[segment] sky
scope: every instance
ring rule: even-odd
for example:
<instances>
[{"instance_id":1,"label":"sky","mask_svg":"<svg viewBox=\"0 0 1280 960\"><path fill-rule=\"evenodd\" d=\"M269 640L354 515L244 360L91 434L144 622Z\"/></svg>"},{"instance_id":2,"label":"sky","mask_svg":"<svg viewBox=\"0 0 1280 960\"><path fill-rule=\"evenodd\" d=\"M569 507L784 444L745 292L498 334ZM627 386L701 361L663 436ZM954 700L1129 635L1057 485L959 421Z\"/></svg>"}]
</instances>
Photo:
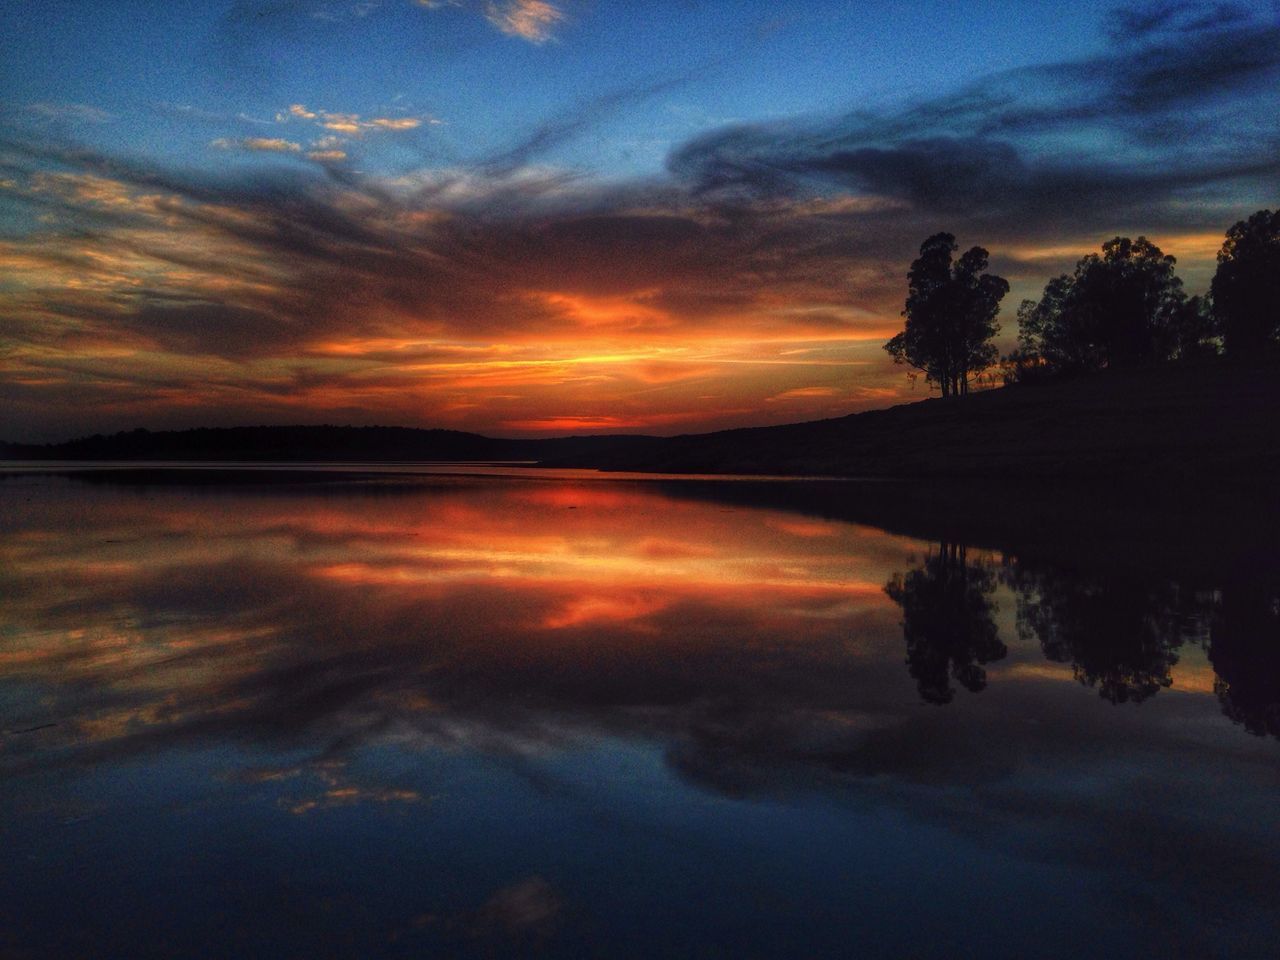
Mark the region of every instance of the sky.
<instances>
[{"instance_id":1,"label":"sky","mask_svg":"<svg viewBox=\"0 0 1280 960\"><path fill-rule=\"evenodd\" d=\"M1016 305L1113 235L1146 235L1175 257L1189 293L1206 290L1225 229L1258 209L1280 205L1280 2L1065 4L1042 2L609 2L605 0L249 0L170 3L0 0L0 440L45 441L123 429L269 423L343 423L446 427L504 436L626 432L669 434L836 416L928 396L882 349L900 327L906 270L924 238L942 229L991 251L992 269L1009 279L1000 345L1013 346Z\"/></svg>"}]
</instances>

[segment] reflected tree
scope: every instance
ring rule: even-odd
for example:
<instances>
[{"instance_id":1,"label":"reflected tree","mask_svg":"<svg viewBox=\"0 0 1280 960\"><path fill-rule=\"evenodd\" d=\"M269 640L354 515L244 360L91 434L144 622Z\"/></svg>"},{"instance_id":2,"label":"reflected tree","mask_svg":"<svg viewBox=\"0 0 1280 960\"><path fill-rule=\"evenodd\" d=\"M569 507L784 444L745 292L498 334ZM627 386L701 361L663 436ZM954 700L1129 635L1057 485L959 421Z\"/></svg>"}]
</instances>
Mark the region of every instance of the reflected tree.
<instances>
[{"instance_id":1,"label":"reflected tree","mask_svg":"<svg viewBox=\"0 0 1280 960\"><path fill-rule=\"evenodd\" d=\"M953 699L955 692L951 680L973 693L984 689L987 679L983 665L1002 659L1007 653L993 618L997 608L992 596L997 579L989 566L968 562L966 547L943 543L917 569L895 575L885 587L886 594L903 608L902 626L907 650L907 665L922 698L928 703L945 704Z\"/></svg>"},{"instance_id":2,"label":"reflected tree","mask_svg":"<svg viewBox=\"0 0 1280 960\"><path fill-rule=\"evenodd\" d=\"M1110 703L1142 702L1172 684L1172 672L1183 637L1175 588L1150 588L1134 583L1108 581L1013 563L1007 568L1006 578L1017 594L1016 616L1019 635L1025 639L1038 639L1045 656L1054 662L1069 663L1078 682L1097 689Z\"/></svg>"},{"instance_id":3,"label":"reflected tree","mask_svg":"<svg viewBox=\"0 0 1280 960\"><path fill-rule=\"evenodd\" d=\"M1280 595L1259 585L1232 585L1224 590L1212 625L1209 658L1216 674L1214 688L1225 715L1254 734L1280 737Z\"/></svg>"}]
</instances>

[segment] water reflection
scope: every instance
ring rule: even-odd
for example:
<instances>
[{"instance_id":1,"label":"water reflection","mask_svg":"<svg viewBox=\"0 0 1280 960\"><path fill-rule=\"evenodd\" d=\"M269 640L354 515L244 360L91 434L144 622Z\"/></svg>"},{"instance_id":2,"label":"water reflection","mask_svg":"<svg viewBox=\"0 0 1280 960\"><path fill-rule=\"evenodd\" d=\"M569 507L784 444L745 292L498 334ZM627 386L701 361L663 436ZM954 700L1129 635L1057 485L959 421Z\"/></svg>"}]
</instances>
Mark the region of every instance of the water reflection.
<instances>
[{"instance_id":1,"label":"water reflection","mask_svg":"<svg viewBox=\"0 0 1280 960\"><path fill-rule=\"evenodd\" d=\"M1209 657L1216 674L1214 687L1225 715L1255 734L1280 737L1280 590L1269 589L1263 584L1246 582L1234 584L1218 594L1211 623L1211 642Z\"/></svg>"},{"instance_id":2,"label":"water reflection","mask_svg":"<svg viewBox=\"0 0 1280 960\"><path fill-rule=\"evenodd\" d=\"M1014 562L1007 567L1007 576L1017 593L1017 624L1021 636L1037 639L1047 659L1071 665L1076 679L1084 685L1097 688L1101 696L1112 703L1142 702L1173 683L1172 672L1183 637L1176 608L1176 590L1065 572L1039 566Z\"/></svg>"},{"instance_id":3,"label":"water reflection","mask_svg":"<svg viewBox=\"0 0 1280 960\"><path fill-rule=\"evenodd\" d=\"M780 703L837 709L876 661L892 620L878 586L908 541L878 532L782 515L725 513L615 485L520 484L502 489L458 481L404 494L336 499L169 494L50 499L38 524L11 529L4 550L9 645L2 657L7 677L41 687L20 723L59 722L39 743L61 740L78 752L148 750L156 742L209 734L286 740L327 731L337 745L395 730L438 741L557 740L578 723L640 729L655 721L643 711L681 706L694 729L709 729L717 716L751 713L773 723Z\"/></svg>"},{"instance_id":4,"label":"water reflection","mask_svg":"<svg viewBox=\"0 0 1280 960\"><path fill-rule=\"evenodd\" d=\"M989 560L968 563L966 548L942 542L909 571L894 573L884 592L902 607L908 669L926 703L950 703L955 694L951 679L973 693L987 687L985 665L1007 655L993 618L997 606L992 598L998 580L1014 592L1018 638L1037 642L1046 660L1069 665L1075 679L1114 704L1141 703L1174 684L1173 672L1184 643L1206 649L1214 672L1213 687L1225 715L1252 733L1280 736L1280 593L1254 580L1233 581L1225 589L1189 590L1173 582L1084 574L1006 555L999 568Z\"/></svg>"},{"instance_id":5,"label":"water reflection","mask_svg":"<svg viewBox=\"0 0 1280 960\"><path fill-rule=\"evenodd\" d=\"M993 616L997 606L991 598L996 580L991 564L969 563L965 546L943 542L914 570L893 575L884 592L903 608L903 631L907 649L907 666L924 701L937 704L949 703L955 694L951 679L973 693L982 690L987 685L987 674L982 665L1005 658L1007 649L1000 640Z\"/></svg>"},{"instance_id":6,"label":"water reflection","mask_svg":"<svg viewBox=\"0 0 1280 960\"><path fill-rule=\"evenodd\" d=\"M1277 734L1279 606L1271 574L1254 568L1180 582L1141 564L1068 565L1040 555L905 537L822 510L769 509L760 490L671 489L641 484L431 478L428 482L219 488L96 486L28 476L0 487L0 797L8 811L0 947L52 957L104 939L121 955L167 955L162 944L139 951L140 903L176 896L192 846L207 865L283 906L273 920L195 885L239 924L188 929L200 904L173 902L170 947L201 936L237 955L318 955L346 936L358 955L631 954L844 955L853 928L871 955L949 956L952 930L991 955L1077 955L1087 944L1057 916L1088 915L1091 944L1236 956L1276 929L1271 908L1280 873L1280 834L1269 815L1280 781L1275 742L1241 732ZM57 907L69 860L87 850L101 852L75 873L86 914L69 923ZM1040 892L1040 904L998 905L1009 885ZM909 931L895 921L905 903L927 903ZM138 867L126 884L110 881L121 856Z\"/></svg>"}]
</instances>

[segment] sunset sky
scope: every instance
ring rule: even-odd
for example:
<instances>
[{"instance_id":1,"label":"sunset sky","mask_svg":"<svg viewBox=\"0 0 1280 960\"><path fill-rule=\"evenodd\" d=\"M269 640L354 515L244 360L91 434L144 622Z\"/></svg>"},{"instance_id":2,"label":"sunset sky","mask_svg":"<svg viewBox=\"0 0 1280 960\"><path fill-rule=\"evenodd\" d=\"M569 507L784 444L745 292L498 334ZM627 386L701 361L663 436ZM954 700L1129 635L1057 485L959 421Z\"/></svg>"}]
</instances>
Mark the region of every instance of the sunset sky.
<instances>
[{"instance_id":1,"label":"sunset sky","mask_svg":"<svg viewBox=\"0 0 1280 960\"><path fill-rule=\"evenodd\" d=\"M1280 2L1073 4L1042 2L611 2L607 0L170 0L0 0L0 440L56 440L97 431L257 423L373 423L447 427L507 436L599 432L675 433L840 415L928 395L889 362L881 344L900 327L906 270L922 239L941 229L992 251L993 269L1010 279L1001 344L1012 345L1016 304L1110 236L1146 234L1175 257L1190 293L1205 291L1225 228L1259 208L1280 205Z\"/></svg>"}]
</instances>

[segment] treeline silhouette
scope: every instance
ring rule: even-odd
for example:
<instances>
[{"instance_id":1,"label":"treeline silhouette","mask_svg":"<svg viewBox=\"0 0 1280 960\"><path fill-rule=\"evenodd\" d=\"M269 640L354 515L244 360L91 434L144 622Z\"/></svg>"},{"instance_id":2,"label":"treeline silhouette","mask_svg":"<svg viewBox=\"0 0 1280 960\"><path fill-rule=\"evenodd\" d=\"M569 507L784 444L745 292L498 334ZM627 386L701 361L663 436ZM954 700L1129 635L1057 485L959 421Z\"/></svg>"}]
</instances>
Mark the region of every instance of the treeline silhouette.
<instances>
[{"instance_id":1,"label":"treeline silhouette","mask_svg":"<svg viewBox=\"0 0 1280 960\"><path fill-rule=\"evenodd\" d=\"M533 461L564 457L592 457L640 447L655 441L650 437L622 435L544 439L503 439L450 430L374 426L362 427L325 425L309 426L296 425L193 429L177 431L153 431L138 429L106 436L101 434L56 444L0 444L0 455L11 459L247 461Z\"/></svg>"},{"instance_id":2,"label":"treeline silhouette","mask_svg":"<svg viewBox=\"0 0 1280 960\"><path fill-rule=\"evenodd\" d=\"M1115 237L1078 261L1074 271L1049 280L1039 300L1024 300L1018 309L1018 347L1001 359L992 341L1001 327L994 320L1009 283L985 272L989 258L986 249L974 247L953 262L957 246L953 235L941 232L925 240L909 271L904 330L884 345L894 360L924 374L927 382L938 385L944 397L967 394L969 385L999 361L1006 384L1177 360L1201 359L1222 353L1241 358L1275 350L1280 343L1280 211L1261 210L1229 227L1217 257L1218 266L1207 294L1188 297L1175 271L1176 259L1145 237Z\"/></svg>"},{"instance_id":3,"label":"treeline silhouette","mask_svg":"<svg viewBox=\"0 0 1280 960\"><path fill-rule=\"evenodd\" d=\"M987 271L989 256L980 246L962 253L950 233L928 238L909 274L905 329L886 344L894 359L921 372L948 397L969 394L971 384L1002 364L1007 382L1053 381L1037 390L985 390L960 404L925 402L816 421L667 437L609 436L507 441L454 431L379 427L260 427L154 432L142 430L45 445L0 443L0 457L12 459L365 461L526 460L549 466L658 472L864 477L1087 481L1175 484L1271 483L1280 468L1280 213L1263 210L1229 229L1209 294L1186 298L1171 258L1146 239L1115 238L1079 262L1075 273L1051 279L1042 298L1021 305L1019 348L1001 361L992 340L999 329L995 317L1009 284ZM1068 374L1115 368L1116 376L1072 377Z\"/></svg>"},{"instance_id":4,"label":"treeline silhouette","mask_svg":"<svg viewBox=\"0 0 1280 960\"><path fill-rule=\"evenodd\" d=\"M1173 669L1185 644L1204 646L1215 674L1214 692L1225 715L1252 733L1280 737L1280 580L1246 577L1201 590L1166 581L1151 582L1115 574L1078 573L1061 567L1008 557L998 562L991 554L972 559L963 547L943 542L908 572L895 574L883 589L901 608L907 667L923 700L938 705L952 701L956 684L974 693L986 688L986 666L1007 656L996 623L996 587L1002 583L1013 592L1018 638L1038 642L1045 659L1070 665L1075 679L1113 704L1142 703L1173 684Z\"/></svg>"}]
</instances>

